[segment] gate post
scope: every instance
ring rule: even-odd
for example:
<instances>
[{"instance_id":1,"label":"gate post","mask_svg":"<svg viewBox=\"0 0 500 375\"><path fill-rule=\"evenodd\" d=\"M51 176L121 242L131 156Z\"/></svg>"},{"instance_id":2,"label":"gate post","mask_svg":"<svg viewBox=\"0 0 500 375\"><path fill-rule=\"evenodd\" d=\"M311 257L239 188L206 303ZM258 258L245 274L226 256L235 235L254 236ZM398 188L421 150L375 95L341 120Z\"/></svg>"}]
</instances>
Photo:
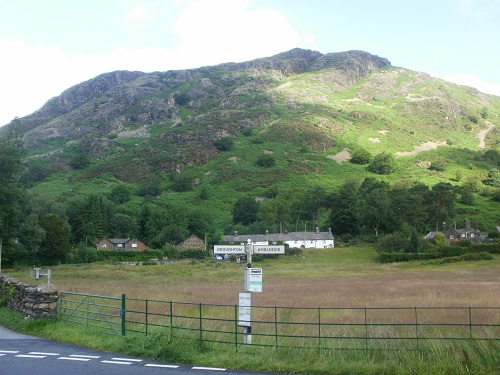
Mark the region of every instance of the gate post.
<instances>
[{"instance_id":1,"label":"gate post","mask_svg":"<svg viewBox=\"0 0 500 375\"><path fill-rule=\"evenodd\" d=\"M122 335L125 336L126 331L125 324L126 318L125 313L126 309L125 294L122 294L122 299L121 304L122 306L120 311L121 315L121 323Z\"/></svg>"}]
</instances>

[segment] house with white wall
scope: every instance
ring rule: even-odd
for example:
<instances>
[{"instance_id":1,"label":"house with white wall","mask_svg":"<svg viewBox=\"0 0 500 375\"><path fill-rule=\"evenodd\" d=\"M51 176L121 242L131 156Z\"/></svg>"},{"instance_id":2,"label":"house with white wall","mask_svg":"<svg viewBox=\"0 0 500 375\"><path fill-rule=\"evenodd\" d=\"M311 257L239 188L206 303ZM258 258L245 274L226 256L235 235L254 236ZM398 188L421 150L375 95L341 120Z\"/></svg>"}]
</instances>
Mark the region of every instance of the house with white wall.
<instances>
[{"instance_id":1,"label":"house with white wall","mask_svg":"<svg viewBox=\"0 0 500 375\"><path fill-rule=\"evenodd\" d=\"M281 243L287 244L292 248L314 248L319 249L330 248L334 248L334 237L330 230L327 232L322 232L318 229L314 232L306 232L308 231L296 232L272 233L260 234L239 234L236 232L232 235L224 235L224 242L244 244L250 239L254 245L265 245Z\"/></svg>"}]
</instances>

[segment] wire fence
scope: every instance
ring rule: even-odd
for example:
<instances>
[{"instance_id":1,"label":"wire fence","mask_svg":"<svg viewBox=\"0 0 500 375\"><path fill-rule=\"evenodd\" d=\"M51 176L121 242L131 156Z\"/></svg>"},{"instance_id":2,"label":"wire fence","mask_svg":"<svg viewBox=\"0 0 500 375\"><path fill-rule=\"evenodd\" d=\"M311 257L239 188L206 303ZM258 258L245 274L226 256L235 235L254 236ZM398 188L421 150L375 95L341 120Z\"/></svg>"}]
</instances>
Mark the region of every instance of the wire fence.
<instances>
[{"instance_id":1,"label":"wire fence","mask_svg":"<svg viewBox=\"0 0 500 375\"><path fill-rule=\"evenodd\" d=\"M283 348L338 349L396 349L423 350L439 342L474 341L500 341L500 307L439 307L325 308L280 307L252 306L250 320L244 323L240 321L238 305L225 305L177 302L127 298L124 294L120 297L110 297L68 292L60 292L59 317L65 321L96 328L105 333L120 335L135 333L147 335L160 332L169 336L171 340L178 338L197 340L202 347L214 348L220 345L238 347L244 345ZM239 324L251 325L251 333L245 328Z\"/></svg>"}]
</instances>

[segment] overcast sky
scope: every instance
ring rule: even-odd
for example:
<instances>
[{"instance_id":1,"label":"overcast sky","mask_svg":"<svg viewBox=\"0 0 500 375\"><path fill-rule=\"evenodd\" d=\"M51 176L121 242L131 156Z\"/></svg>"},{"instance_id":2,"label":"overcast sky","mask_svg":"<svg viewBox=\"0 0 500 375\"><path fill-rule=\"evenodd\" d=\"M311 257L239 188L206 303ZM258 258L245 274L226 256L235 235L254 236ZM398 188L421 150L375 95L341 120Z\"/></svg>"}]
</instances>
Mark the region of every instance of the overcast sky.
<instances>
[{"instance_id":1,"label":"overcast sky","mask_svg":"<svg viewBox=\"0 0 500 375\"><path fill-rule=\"evenodd\" d=\"M72 86L106 72L117 70L162 71L193 68L227 62L239 62L272 55L297 47L315 50L325 53L352 50L363 50L389 59L393 65L427 73L446 80L475 87L484 92L500 95L500 0L209 0L0 0L0 125L8 123L16 116L22 117L40 108L46 101Z\"/></svg>"}]
</instances>

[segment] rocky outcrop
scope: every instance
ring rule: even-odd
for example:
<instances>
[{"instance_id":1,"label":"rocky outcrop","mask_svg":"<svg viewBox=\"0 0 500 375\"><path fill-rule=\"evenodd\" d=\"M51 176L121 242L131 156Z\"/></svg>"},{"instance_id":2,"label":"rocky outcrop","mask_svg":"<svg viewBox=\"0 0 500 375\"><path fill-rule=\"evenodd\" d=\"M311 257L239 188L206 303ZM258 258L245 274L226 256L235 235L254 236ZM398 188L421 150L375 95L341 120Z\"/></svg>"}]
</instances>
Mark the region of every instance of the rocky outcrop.
<instances>
[{"instance_id":1,"label":"rocky outcrop","mask_svg":"<svg viewBox=\"0 0 500 375\"><path fill-rule=\"evenodd\" d=\"M4 300L7 306L16 312L21 314L25 317L38 319L43 318L56 318L58 313L58 293L53 285L45 285L41 286L24 284L17 281L4 275L0 275L0 300Z\"/></svg>"}]
</instances>

